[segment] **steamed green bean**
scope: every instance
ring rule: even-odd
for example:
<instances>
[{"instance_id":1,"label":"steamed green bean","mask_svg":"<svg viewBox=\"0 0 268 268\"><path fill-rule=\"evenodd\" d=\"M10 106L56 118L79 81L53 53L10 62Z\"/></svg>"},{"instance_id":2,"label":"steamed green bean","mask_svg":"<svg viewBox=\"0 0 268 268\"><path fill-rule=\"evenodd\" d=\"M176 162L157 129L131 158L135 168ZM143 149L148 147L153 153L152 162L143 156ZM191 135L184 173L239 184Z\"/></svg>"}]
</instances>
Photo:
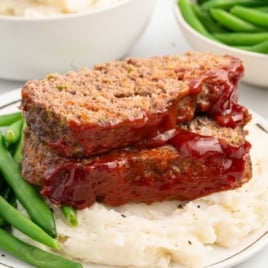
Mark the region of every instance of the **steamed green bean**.
<instances>
[{"instance_id":1,"label":"steamed green bean","mask_svg":"<svg viewBox=\"0 0 268 268\"><path fill-rule=\"evenodd\" d=\"M82 268L83 266L76 262L70 260L58 255L53 254L26 243L8 232L0 228L0 247L7 252L21 260L34 266L40 268Z\"/></svg>"},{"instance_id":2,"label":"steamed green bean","mask_svg":"<svg viewBox=\"0 0 268 268\"><path fill-rule=\"evenodd\" d=\"M37 241L54 249L59 249L59 246L57 242L37 225L35 224L29 219L23 215L15 208L7 202L7 200L3 198L5 197L0 196L0 217L6 221L8 223L28 236Z\"/></svg>"},{"instance_id":3,"label":"steamed green bean","mask_svg":"<svg viewBox=\"0 0 268 268\"><path fill-rule=\"evenodd\" d=\"M228 12L222 9L210 9L210 12L213 18L217 21L222 25L227 28L233 31L242 32L260 32L264 30L258 27L253 24L243 20Z\"/></svg>"},{"instance_id":4,"label":"steamed green bean","mask_svg":"<svg viewBox=\"0 0 268 268\"><path fill-rule=\"evenodd\" d=\"M0 171L3 176L15 193L18 199L23 206L29 214L32 220L49 234L53 237L56 237L56 228L53 214L48 206L33 186L29 184L23 179L21 175L20 166L12 157L9 151L6 149L4 139L2 134L0 132Z\"/></svg>"},{"instance_id":5,"label":"steamed green bean","mask_svg":"<svg viewBox=\"0 0 268 268\"><path fill-rule=\"evenodd\" d=\"M267 29L268 31L268 13L266 13L262 11L254 9L241 6L235 6L230 10L231 14L232 14L258 27L262 27Z\"/></svg>"},{"instance_id":6,"label":"steamed green bean","mask_svg":"<svg viewBox=\"0 0 268 268\"><path fill-rule=\"evenodd\" d=\"M22 115L21 112L15 112L13 113L0 115L0 126L8 126L15 122L16 121L22 119Z\"/></svg>"}]
</instances>

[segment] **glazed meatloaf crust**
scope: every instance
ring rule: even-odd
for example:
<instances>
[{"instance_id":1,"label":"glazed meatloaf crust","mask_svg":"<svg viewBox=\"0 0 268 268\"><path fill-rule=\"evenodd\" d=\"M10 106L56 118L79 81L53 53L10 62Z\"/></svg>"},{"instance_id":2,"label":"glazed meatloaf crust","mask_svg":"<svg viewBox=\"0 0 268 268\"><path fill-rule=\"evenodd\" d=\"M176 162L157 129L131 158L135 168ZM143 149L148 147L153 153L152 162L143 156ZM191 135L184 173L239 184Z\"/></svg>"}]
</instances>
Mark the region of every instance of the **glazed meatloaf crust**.
<instances>
[{"instance_id":1,"label":"glazed meatloaf crust","mask_svg":"<svg viewBox=\"0 0 268 268\"><path fill-rule=\"evenodd\" d=\"M71 71L63 75L57 74L50 74L46 79L29 81L23 86L21 108L23 112L28 126L36 136L59 154L66 157L87 157L119 148L131 145L177 128L175 124L191 120L196 114L200 112L209 114L219 125L233 127L246 124L250 117L246 109L237 104L237 84L244 70L240 60L230 56L219 56L190 52L182 56L170 56L139 59L130 58L125 60L112 62L96 66L93 70L84 69L78 72Z\"/></svg>"},{"instance_id":2,"label":"glazed meatloaf crust","mask_svg":"<svg viewBox=\"0 0 268 268\"><path fill-rule=\"evenodd\" d=\"M150 203L156 201L171 200L175 199L182 200L191 200L215 192L237 188L250 179L251 175L251 170L249 153L250 145L245 139L241 125L235 128L219 127L216 122L204 117L198 117L192 121L177 128L176 135L165 145L155 148L138 150L130 147L114 151L101 155L83 159L73 159L60 156L54 152L46 145L41 143L31 131L27 130L25 134L25 142L23 151L24 157L22 164L22 174L27 181L40 187L41 193L57 205L71 205L79 209L92 205L95 201L104 203L112 206L116 206L132 202L141 202Z\"/></svg>"}]
</instances>

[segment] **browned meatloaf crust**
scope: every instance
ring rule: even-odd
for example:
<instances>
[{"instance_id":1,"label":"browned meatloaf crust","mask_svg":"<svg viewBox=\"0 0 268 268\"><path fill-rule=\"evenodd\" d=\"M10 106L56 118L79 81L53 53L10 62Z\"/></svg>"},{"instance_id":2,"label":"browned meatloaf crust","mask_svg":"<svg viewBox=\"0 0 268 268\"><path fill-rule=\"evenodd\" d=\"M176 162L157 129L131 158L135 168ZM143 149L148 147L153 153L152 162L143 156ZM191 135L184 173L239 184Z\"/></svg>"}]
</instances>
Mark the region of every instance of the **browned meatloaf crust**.
<instances>
[{"instance_id":1,"label":"browned meatloaf crust","mask_svg":"<svg viewBox=\"0 0 268 268\"><path fill-rule=\"evenodd\" d=\"M182 56L168 56L145 59L137 59L131 58L121 61L112 62L96 66L93 70L84 69L78 72L71 71L63 75L53 73L43 80L33 80L26 83L22 90L22 102L21 107L29 127L34 134L58 153L67 157L86 157L109 151L113 149L128 146L175 128L177 123L191 120L197 112L206 112L221 125L234 127L238 125L244 125L250 117L246 109L237 104L237 84L243 73L243 67L240 60L230 56L217 56L210 54L203 54L196 52L190 52Z\"/></svg>"},{"instance_id":2,"label":"browned meatloaf crust","mask_svg":"<svg viewBox=\"0 0 268 268\"><path fill-rule=\"evenodd\" d=\"M116 150L106 154L79 160L59 156L38 140L36 136L28 130L25 134L25 142L23 152L22 172L23 176L28 182L40 186L42 194L46 196L54 203L58 205L71 205L80 209L91 205L96 201L115 206L131 202L141 202L150 203L156 201L179 199L180 200L191 200L215 192L237 188L250 179L251 175L251 170L249 154L250 144L245 140L242 127L231 128L220 127L213 121L205 117L198 117L189 123L183 124L177 129L177 133L166 145L150 149L138 150L134 148L127 148Z\"/></svg>"}]
</instances>

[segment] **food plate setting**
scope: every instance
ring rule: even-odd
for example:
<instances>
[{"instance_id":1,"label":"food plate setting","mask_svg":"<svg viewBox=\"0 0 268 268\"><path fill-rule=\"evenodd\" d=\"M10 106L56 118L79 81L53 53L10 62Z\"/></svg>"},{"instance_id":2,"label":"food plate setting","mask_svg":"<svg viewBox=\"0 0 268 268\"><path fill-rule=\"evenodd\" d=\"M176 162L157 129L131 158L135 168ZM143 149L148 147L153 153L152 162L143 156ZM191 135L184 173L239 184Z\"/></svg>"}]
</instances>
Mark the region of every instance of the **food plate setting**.
<instances>
[{"instance_id":1,"label":"food plate setting","mask_svg":"<svg viewBox=\"0 0 268 268\"><path fill-rule=\"evenodd\" d=\"M247 108L252 117L243 127L246 141L250 143L250 167L253 176L239 187L202 196L190 201L156 201L149 205L142 202L133 202L115 205L103 202L103 198L82 209L76 209L78 226L70 226L57 204L48 203L55 216L58 239L61 248L55 251L31 239L14 227L13 234L20 239L48 252L68 258L80 263L85 268L126 268L130 267L143 268L264 268L268 266L267 250L268 246L268 117L267 109L268 89L266 70L267 54L242 49L211 40L197 31L184 20L179 3L187 9L193 5L204 5L211 1L217 4L218 0L197 1L179 0L146 0L140 22L136 17L144 1L140 0L99 0L100 7L87 11L82 3L72 6L71 1L62 1L51 9L44 9L45 4L53 1L42 0L42 6L22 14L4 14L5 10L0 4L0 21L3 20L5 27L0 29L7 36L14 26L17 33L5 41L10 42L8 54L2 51L3 55L10 58L9 64L5 65L0 63L0 116L16 112L24 108L29 119L32 112L28 106L32 87L38 87L41 92L53 85L60 93L69 92L70 79L80 70L89 81L95 81L94 74L98 74L97 82L113 83L107 77L102 80L102 74L113 73L113 65L105 64L120 59L124 64L119 63L114 65L120 72L116 73L118 77L125 69L132 79L136 79L135 70L142 70L151 84L161 88L167 86L158 82L154 76L145 71L149 65L146 60L156 56L152 64L161 71L156 74L161 78L172 74L162 72L162 62L171 63L169 71L178 56L191 55L192 51L200 52L200 60L206 52L218 55L228 55L221 64L226 64L221 78L216 74L210 89L215 90L214 83L221 83L222 96L230 85L221 81L227 71L230 84L236 88L236 79L240 80L238 87L239 102ZM32 49L22 56L22 45L17 51L14 38L23 38L16 27L17 23L28 29L27 35L43 26L43 35L39 32L39 42L26 38L28 42L42 47ZM0 248L0 267L15 268L27 268L34 267ZM91 39L98 24L102 32L109 31L108 38L116 37L112 42L110 51L104 43L106 38L95 33L96 39L92 44ZM75 155L61 147L60 158L48 151L53 162L56 158L58 164L69 156L77 160ZM59 32L52 38L57 44L55 52L52 44L46 45L48 28L54 25ZM76 39L66 45L73 37L59 34L65 21L70 29L69 34L75 34ZM36 147L39 154L32 156L38 158L35 162L42 172L42 163L38 160L46 157L38 143ZM113 30L129 18L126 15L131 9L133 13L129 24L125 22L121 32ZM186 67L183 71L184 77L178 70L179 84L184 88L184 79L188 80ZM85 25L92 21L85 43L81 42L86 30ZM234 76L243 71L233 56L244 63L244 76ZM147 91L134 95L144 102ZM78 91L86 97L81 86L85 78L81 78ZM258 6L258 11L264 12L266 3ZM203 68L213 68L212 59ZM26 12L19 4L15 12ZM50 124L51 131L42 137L45 141L53 131ZM160 141L167 139L172 133L162 135ZM126 80L114 85L131 85ZM24 215L24 208L18 203L18 210ZM201 78L199 82L211 79L211 75ZM120 102L122 98L120 91L115 98ZM102 94L103 98L99 103L104 106L106 96ZM189 113L187 101L183 111ZM80 23L84 23L83 27L76 31ZM100 159L107 152L100 151ZM54 192L46 192L50 199ZM31 153L34 146L28 143ZM68 168L73 168L73 163L68 163ZM120 42L123 36L127 37L124 42ZM34 82L44 78L43 83ZM165 87L172 93L172 87ZM238 117L242 114L238 107ZM47 157L46 162L53 166ZM39 117L33 114L33 120ZM25 58L31 59L28 64ZM66 77L59 75L68 73ZM40 94L41 101L45 98ZM164 162L159 161L159 167ZM138 60L145 58L145 62Z\"/></svg>"},{"instance_id":2,"label":"food plate setting","mask_svg":"<svg viewBox=\"0 0 268 268\"><path fill-rule=\"evenodd\" d=\"M249 135L248 139L252 145L253 177L251 181L240 189L233 191L236 193L227 193L217 194L209 198L205 197L195 201L189 206L193 207L206 205L206 201L215 205L230 207L237 210L232 212L234 215L226 214L218 215L219 218L223 217L223 224L225 217L232 217L224 224L228 224L224 227L229 232L235 232L230 234L232 236L237 235L236 241L232 242L230 237L230 242L236 245L231 247L212 246L207 253L206 249L203 253L207 254L204 263L204 267L216 268L231 267L247 260L266 246L268 242L268 216L266 212L268 204L268 187L266 179L268 175L268 160L267 156L268 146L268 122L256 113L252 112L253 118L248 127ZM178 203L167 202L164 204L156 204L150 208L146 206L139 210L135 205L128 205L115 209L113 213L125 214L130 213L134 217L140 217L140 219L146 220L156 214L158 210L163 211L157 217L169 218L175 213ZM19 89L1 95L0 106L0 113L5 114L17 111L20 104L20 98L21 90ZM7 267L33 267L16 259L5 252L1 251L0 266ZM83 267L94 268L107 266L89 265ZM259 214L259 219L252 219L254 213ZM245 233L239 234L238 229L245 229ZM252 230L247 235L247 229ZM79 241L83 244L87 241L81 242L81 236ZM170 267L184 267L176 265ZM252 222L247 224L251 218ZM240 214L241 220L237 214L236 213ZM200 225L203 220L200 218ZM112 217L112 214L108 215L108 217ZM180 221L177 217L175 221ZM100 209L97 207L92 210ZM163 217L162 213L167 215ZM235 229L232 230L230 226Z\"/></svg>"}]
</instances>

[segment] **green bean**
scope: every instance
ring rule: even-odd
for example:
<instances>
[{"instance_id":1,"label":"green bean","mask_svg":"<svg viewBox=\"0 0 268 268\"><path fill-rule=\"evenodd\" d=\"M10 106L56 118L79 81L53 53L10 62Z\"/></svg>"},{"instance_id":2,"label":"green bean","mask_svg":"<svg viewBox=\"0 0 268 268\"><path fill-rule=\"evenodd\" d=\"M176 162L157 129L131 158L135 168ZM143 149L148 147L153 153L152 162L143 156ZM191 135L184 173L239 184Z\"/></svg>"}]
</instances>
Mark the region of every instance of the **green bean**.
<instances>
[{"instance_id":1,"label":"green bean","mask_svg":"<svg viewBox=\"0 0 268 268\"><path fill-rule=\"evenodd\" d=\"M261 53L268 54L268 40L265 41L260 43L253 46L238 46L237 48L246 50L252 52Z\"/></svg>"},{"instance_id":2,"label":"green bean","mask_svg":"<svg viewBox=\"0 0 268 268\"><path fill-rule=\"evenodd\" d=\"M249 46L257 44L262 42L268 40L268 32L254 33L242 33L234 32L230 32L228 33L215 33L214 35L217 39L226 44L236 46L244 45Z\"/></svg>"},{"instance_id":3,"label":"green bean","mask_svg":"<svg viewBox=\"0 0 268 268\"><path fill-rule=\"evenodd\" d=\"M39 268L82 268L83 266L78 263L57 255L47 252L36 247L28 244L9 233L0 228L0 248L1 248L10 254L27 263Z\"/></svg>"},{"instance_id":4,"label":"green bean","mask_svg":"<svg viewBox=\"0 0 268 268\"><path fill-rule=\"evenodd\" d=\"M231 14L232 14L250 23L257 26L264 27L268 28L268 14L264 12L250 8L245 7L241 6L235 6L230 10Z\"/></svg>"},{"instance_id":5,"label":"green bean","mask_svg":"<svg viewBox=\"0 0 268 268\"><path fill-rule=\"evenodd\" d=\"M20 164L21 163L23 158L22 155L22 150L24 139L24 132L26 125L25 121L24 119L22 125L21 129L20 138L18 142L17 143L17 144L13 157L16 162Z\"/></svg>"},{"instance_id":6,"label":"green bean","mask_svg":"<svg viewBox=\"0 0 268 268\"><path fill-rule=\"evenodd\" d=\"M266 6L255 7L255 9L266 13L267 11L268 13L268 5Z\"/></svg>"},{"instance_id":7,"label":"green bean","mask_svg":"<svg viewBox=\"0 0 268 268\"><path fill-rule=\"evenodd\" d=\"M15 122L16 121L22 119L22 115L21 112L16 112L14 113L7 114L1 115L0 116L0 126L8 126Z\"/></svg>"},{"instance_id":8,"label":"green bean","mask_svg":"<svg viewBox=\"0 0 268 268\"><path fill-rule=\"evenodd\" d=\"M212 8L217 8L226 9L226 10L231 8L236 5L253 6L253 7L258 6L264 5L268 3L268 0L210 0L201 5L203 9L208 10Z\"/></svg>"},{"instance_id":9,"label":"green bean","mask_svg":"<svg viewBox=\"0 0 268 268\"><path fill-rule=\"evenodd\" d=\"M0 216L7 222L14 227L33 239L45 245L54 249L59 249L59 246L57 242L37 225L35 224L29 219L23 215L15 208L8 203L4 198L5 197L0 196Z\"/></svg>"},{"instance_id":10,"label":"green bean","mask_svg":"<svg viewBox=\"0 0 268 268\"><path fill-rule=\"evenodd\" d=\"M200 21L195 14L191 6L191 3L187 0L178 0L178 5L180 9L182 15L186 22L195 30L201 34L212 39L214 39L213 38Z\"/></svg>"},{"instance_id":11,"label":"green bean","mask_svg":"<svg viewBox=\"0 0 268 268\"><path fill-rule=\"evenodd\" d=\"M201 5L211 0L197 0L197 4L200 5Z\"/></svg>"},{"instance_id":12,"label":"green bean","mask_svg":"<svg viewBox=\"0 0 268 268\"><path fill-rule=\"evenodd\" d=\"M208 32L213 33L219 33L226 32L226 30L210 16L209 12L202 9L199 5L195 4L192 4L192 8L198 18L202 23L208 31Z\"/></svg>"},{"instance_id":13,"label":"green bean","mask_svg":"<svg viewBox=\"0 0 268 268\"><path fill-rule=\"evenodd\" d=\"M264 30L258 27L239 18L233 15L222 9L210 9L210 12L213 18L217 21L222 25L227 28L233 31L242 32L259 32Z\"/></svg>"},{"instance_id":14,"label":"green bean","mask_svg":"<svg viewBox=\"0 0 268 268\"><path fill-rule=\"evenodd\" d=\"M12 144L15 144L20 138L21 134L21 130L23 123L23 119L20 119L11 124L6 131L4 137L6 142L8 146Z\"/></svg>"},{"instance_id":15,"label":"green bean","mask_svg":"<svg viewBox=\"0 0 268 268\"><path fill-rule=\"evenodd\" d=\"M14 160L9 152L5 147L5 145L2 133L0 133L0 171L7 182L11 188L12 188L21 204L25 208L32 220L50 235L56 238L56 230L54 216L47 204L44 201L33 186L29 184L22 178L20 169L20 165Z\"/></svg>"},{"instance_id":16,"label":"green bean","mask_svg":"<svg viewBox=\"0 0 268 268\"><path fill-rule=\"evenodd\" d=\"M73 207L69 206L63 206L62 205L61 210L67 221L70 225L74 227L78 225L77 215L75 209Z\"/></svg>"}]
</instances>

